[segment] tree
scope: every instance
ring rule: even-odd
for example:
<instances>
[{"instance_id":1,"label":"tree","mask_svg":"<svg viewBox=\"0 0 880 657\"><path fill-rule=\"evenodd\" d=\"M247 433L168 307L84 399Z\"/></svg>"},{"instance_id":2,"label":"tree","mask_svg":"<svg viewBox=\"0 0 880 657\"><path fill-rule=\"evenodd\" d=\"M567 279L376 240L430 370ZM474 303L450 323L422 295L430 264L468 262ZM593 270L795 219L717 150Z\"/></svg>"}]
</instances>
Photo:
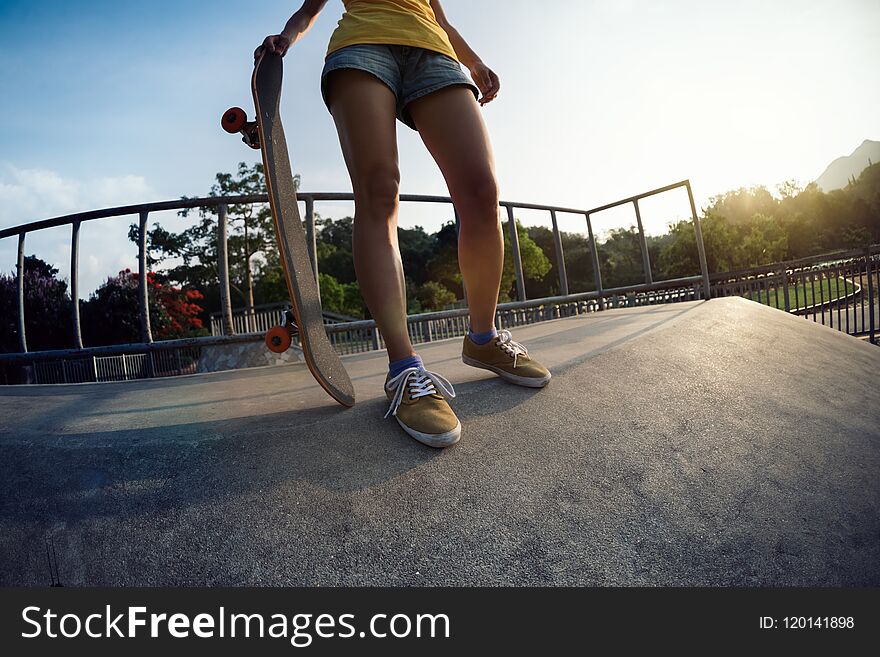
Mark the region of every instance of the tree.
<instances>
[{"instance_id":1,"label":"tree","mask_svg":"<svg viewBox=\"0 0 880 657\"><path fill-rule=\"evenodd\" d=\"M559 269L556 260L555 244L552 230L544 226L531 226L526 229L528 236L542 251L550 263L550 268L545 276L539 279L527 277L525 282L529 297L536 298L559 295Z\"/></svg>"},{"instance_id":2,"label":"tree","mask_svg":"<svg viewBox=\"0 0 880 657\"><path fill-rule=\"evenodd\" d=\"M66 282L57 278L58 269L35 256L27 256L24 261L25 327L28 350L33 351L69 348L73 347L72 306ZM0 275L0 351L6 353L19 351L18 323L19 319L17 279L15 275Z\"/></svg>"},{"instance_id":3,"label":"tree","mask_svg":"<svg viewBox=\"0 0 880 657\"><path fill-rule=\"evenodd\" d=\"M180 263L160 271L168 280L184 287L204 289L215 284L219 277L217 258L217 206L198 208L199 221L179 233L171 233L155 223L148 234L149 266L160 264L172 259L180 259ZM230 229L228 243L230 287L250 313L255 303L255 268L273 254L277 257L273 223L268 205L243 203L228 205L228 218ZM235 173L218 173L208 195L211 197L266 194L266 187L263 165L258 163L250 166L241 161ZM137 240L139 230L137 225L132 225L129 232L130 239ZM193 210L185 209L178 213L187 218ZM298 173L294 178L294 186L298 190L300 179Z\"/></svg>"},{"instance_id":4,"label":"tree","mask_svg":"<svg viewBox=\"0 0 880 657\"><path fill-rule=\"evenodd\" d=\"M409 280L419 286L430 280L427 264L437 247L436 236L427 234L421 226L417 226L411 229L398 228L398 236L399 248L404 269Z\"/></svg>"},{"instance_id":5,"label":"tree","mask_svg":"<svg viewBox=\"0 0 880 657\"><path fill-rule=\"evenodd\" d=\"M551 264L548 258L537 244L529 237L527 229L521 225L520 221L516 220L517 237L524 278L529 279L542 280L550 270ZM504 249L505 253L499 297L499 301L508 301L516 297L516 288L515 283L516 277L509 237L509 233L507 229L503 230L504 238Z\"/></svg>"},{"instance_id":6,"label":"tree","mask_svg":"<svg viewBox=\"0 0 880 657\"><path fill-rule=\"evenodd\" d=\"M414 296L418 303L417 307L408 309L410 313L436 311L442 310L447 306L456 301L456 295L441 284L434 281L427 281L418 285Z\"/></svg>"},{"instance_id":7,"label":"tree","mask_svg":"<svg viewBox=\"0 0 880 657\"><path fill-rule=\"evenodd\" d=\"M139 301L139 274L127 269L107 279L82 306L83 339L86 346L94 346L140 342L141 336ZM184 290L170 284L154 273L148 273L147 278L151 331L155 339L163 340L207 334L198 315L203 310L198 303L203 297L200 292L194 289Z\"/></svg>"},{"instance_id":8,"label":"tree","mask_svg":"<svg viewBox=\"0 0 880 657\"><path fill-rule=\"evenodd\" d=\"M364 305L357 282L341 283L331 275L320 272L318 277L321 295L321 301L323 310L345 315L357 319L364 319Z\"/></svg>"},{"instance_id":9,"label":"tree","mask_svg":"<svg viewBox=\"0 0 880 657\"><path fill-rule=\"evenodd\" d=\"M356 281L356 276L352 252L353 218L348 216L338 220L323 219L315 225L319 226L317 237L317 256L319 264L319 271L325 272L341 282L346 283Z\"/></svg>"},{"instance_id":10,"label":"tree","mask_svg":"<svg viewBox=\"0 0 880 657\"><path fill-rule=\"evenodd\" d=\"M694 226L692 220L684 220L668 225L672 238L661 251L658 262L662 278L675 278L695 275L700 269ZM708 214L703 218L701 226L708 268L708 272L727 271L733 268L737 240L735 232L725 219L715 214Z\"/></svg>"},{"instance_id":11,"label":"tree","mask_svg":"<svg viewBox=\"0 0 880 657\"><path fill-rule=\"evenodd\" d=\"M603 274L603 287L610 288L645 283L645 276L640 235L635 227L612 229L605 242L598 245L598 252L600 264Z\"/></svg>"},{"instance_id":12,"label":"tree","mask_svg":"<svg viewBox=\"0 0 880 657\"><path fill-rule=\"evenodd\" d=\"M787 235L776 218L772 216L766 216L759 213L752 217L749 232L742 237L738 249L736 264L736 268L748 268L784 260L788 252Z\"/></svg>"},{"instance_id":13,"label":"tree","mask_svg":"<svg viewBox=\"0 0 880 657\"><path fill-rule=\"evenodd\" d=\"M461 274L459 269L457 252L458 246L458 237L454 222L447 222L441 226L440 230L433 235L434 241L434 249L425 266L426 272L426 280L435 281L453 293L457 299L463 298L464 294Z\"/></svg>"}]
</instances>

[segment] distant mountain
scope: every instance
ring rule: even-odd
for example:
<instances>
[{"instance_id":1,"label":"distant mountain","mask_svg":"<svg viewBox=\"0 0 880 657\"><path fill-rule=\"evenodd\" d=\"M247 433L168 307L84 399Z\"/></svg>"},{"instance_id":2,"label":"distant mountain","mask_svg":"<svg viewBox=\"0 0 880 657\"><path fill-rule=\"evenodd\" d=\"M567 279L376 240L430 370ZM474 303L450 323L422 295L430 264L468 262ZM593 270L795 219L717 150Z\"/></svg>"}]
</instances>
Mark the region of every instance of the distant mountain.
<instances>
[{"instance_id":1,"label":"distant mountain","mask_svg":"<svg viewBox=\"0 0 880 657\"><path fill-rule=\"evenodd\" d=\"M861 172L871 164L880 162L880 141L865 140L851 155L835 159L815 181L824 192L844 188L852 177L858 178Z\"/></svg>"}]
</instances>

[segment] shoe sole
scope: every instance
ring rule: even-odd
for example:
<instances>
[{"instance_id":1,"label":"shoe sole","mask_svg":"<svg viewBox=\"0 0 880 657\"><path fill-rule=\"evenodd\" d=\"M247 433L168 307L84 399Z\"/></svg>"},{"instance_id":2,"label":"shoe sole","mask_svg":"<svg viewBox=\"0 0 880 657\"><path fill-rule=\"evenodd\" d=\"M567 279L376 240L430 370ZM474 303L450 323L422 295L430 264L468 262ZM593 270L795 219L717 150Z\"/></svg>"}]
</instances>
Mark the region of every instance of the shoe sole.
<instances>
[{"instance_id":1,"label":"shoe sole","mask_svg":"<svg viewBox=\"0 0 880 657\"><path fill-rule=\"evenodd\" d=\"M459 422L453 430L442 434L428 434L420 432L405 425L400 419L394 416L398 423L407 434L421 443L434 448L444 448L453 445L459 441L461 433L461 423Z\"/></svg>"},{"instance_id":2,"label":"shoe sole","mask_svg":"<svg viewBox=\"0 0 880 657\"><path fill-rule=\"evenodd\" d=\"M540 379L532 377L524 377L515 375L494 366L486 364L466 356L462 354L462 362L470 366L490 371L507 381L521 386L535 388L541 388L545 386L553 376L549 372L546 377Z\"/></svg>"}]
</instances>

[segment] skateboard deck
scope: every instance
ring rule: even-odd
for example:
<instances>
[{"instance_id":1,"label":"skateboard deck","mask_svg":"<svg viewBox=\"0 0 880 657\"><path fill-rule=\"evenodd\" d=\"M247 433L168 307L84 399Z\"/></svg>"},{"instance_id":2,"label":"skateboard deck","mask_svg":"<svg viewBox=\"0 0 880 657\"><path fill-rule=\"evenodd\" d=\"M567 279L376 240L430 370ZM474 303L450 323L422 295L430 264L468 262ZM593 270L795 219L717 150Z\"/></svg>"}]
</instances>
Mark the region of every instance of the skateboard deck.
<instances>
[{"instance_id":1,"label":"skateboard deck","mask_svg":"<svg viewBox=\"0 0 880 657\"><path fill-rule=\"evenodd\" d=\"M288 149L279 112L283 72L282 57L267 52L256 61L252 79L252 89L256 112L256 125L244 123L244 116L238 117L245 143L261 150L270 207L273 218L280 258L293 308L285 327L276 327L267 334L267 343L273 351L283 351L290 343L290 333L298 332L306 364L316 380L336 401L345 406L352 406L355 401L353 385L337 353L329 342L324 324L317 282L312 267L296 196ZM224 116L224 127L228 129L226 117L238 110L234 108Z\"/></svg>"}]
</instances>

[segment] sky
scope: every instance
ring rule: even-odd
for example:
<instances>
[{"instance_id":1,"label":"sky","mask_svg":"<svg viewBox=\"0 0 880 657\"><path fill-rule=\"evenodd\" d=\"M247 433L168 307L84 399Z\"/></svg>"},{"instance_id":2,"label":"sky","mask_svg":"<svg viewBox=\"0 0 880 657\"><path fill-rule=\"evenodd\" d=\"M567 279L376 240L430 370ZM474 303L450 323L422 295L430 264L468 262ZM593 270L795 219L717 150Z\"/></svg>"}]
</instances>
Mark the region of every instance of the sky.
<instances>
[{"instance_id":1,"label":"sky","mask_svg":"<svg viewBox=\"0 0 880 657\"><path fill-rule=\"evenodd\" d=\"M713 195L745 186L812 181L836 157L850 154L864 139L880 139L880 91L875 66L880 59L880 3L875 0L670 1L632 0L444 0L447 17L502 81L499 98L482 108L494 148L502 199L588 209L688 177L700 207ZM219 118L227 107L238 105L253 111L249 85L253 50L267 34L277 33L300 3L274 0L244 3L227 0L57 1L0 1L0 203L0 227L103 207L207 194L217 172L234 170L239 161L256 162L260 156L220 129ZM320 99L319 78L328 39L342 12L341 0L330 0L312 29L286 56L282 112L294 167L307 191L351 191L332 119ZM125 238L131 217L83 223L80 240L80 292L83 297L121 268L136 266L136 248ZM443 178L415 132L398 123L402 193L447 195ZM690 217L685 193L678 191L641 205L647 233L662 234L668 222ZM26 248L69 275L69 226L29 235ZM403 204L399 223L434 231L452 215L445 207ZM634 223L628 206L594 218L599 233ZM0 272L14 272L16 240L0 239ZM317 212L330 218L353 214L350 204L318 203ZM516 211L525 225L551 225L548 213ZM150 218L179 231L188 221L167 212ZM583 217L559 215L562 230L584 232Z\"/></svg>"}]
</instances>

